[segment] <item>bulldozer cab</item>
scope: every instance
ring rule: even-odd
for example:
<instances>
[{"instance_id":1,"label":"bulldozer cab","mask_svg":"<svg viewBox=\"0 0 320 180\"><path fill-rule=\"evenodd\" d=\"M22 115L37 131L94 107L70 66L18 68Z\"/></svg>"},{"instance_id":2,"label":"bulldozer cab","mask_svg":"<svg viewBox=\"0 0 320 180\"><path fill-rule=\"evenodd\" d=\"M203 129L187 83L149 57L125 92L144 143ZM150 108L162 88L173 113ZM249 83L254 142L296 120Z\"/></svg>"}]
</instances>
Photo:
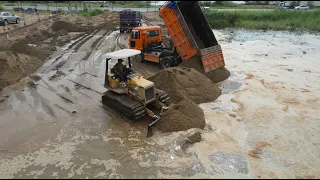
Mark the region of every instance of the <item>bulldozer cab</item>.
<instances>
[{"instance_id":1,"label":"bulldozer cab","mask_svg":"<svg viewBox=\"0 0 320 180\"><path fill-rule=\"evenodd\" d=\"M157 46L161 46L162 42L162 34L160 26L146 26L144 27L137 27L133 29L129 38L129 45L130 49L134 49L144 51L148 49L150 49Z\"/></svg>"},{"instance_id":2,"label":"bulldozer cab","mask_svg":"<svg viewBox=\"0 0 320 180\"><path fill-rule=\"evenodd\" d=\"M155 94L155 87L153 82L147 80L137 73L132 69L131 59L136 56L141 54L141 51L132 49L122 49L120 50L105 54L104 56L106 59L106 64L105 81L104 86L110 90L118 94L130 94L137 98L140 102L146 105L156 99ZM112 70L118 59L123 59L123 62L125 62L129 65L126 67L130 70L125 75L125 81L120 83L120 79Z\"/></svg>"},{"instance_id":3,"label":"bulldozer cab","mask_svg":"<svg viewBox=\"0 0 320 180\"><path fill-rule=\"evenodd\" d=\"M106 62L105 80L104 87L105 87L116 92L121 94L126 93L127 93L128 89L126 83L121 83L120 80L119 76L114 72L114 67L118 61L118 59L122 59L123 61L123 65L130 70L131 68L131 72L126 75L130 77L135 75L135 74L132 70L131 59L133 56L138 55L142 52L141 51L135 50L125 49L121 49L123 50L120 50L105 54Z\"/></svg>"}]
</instances>

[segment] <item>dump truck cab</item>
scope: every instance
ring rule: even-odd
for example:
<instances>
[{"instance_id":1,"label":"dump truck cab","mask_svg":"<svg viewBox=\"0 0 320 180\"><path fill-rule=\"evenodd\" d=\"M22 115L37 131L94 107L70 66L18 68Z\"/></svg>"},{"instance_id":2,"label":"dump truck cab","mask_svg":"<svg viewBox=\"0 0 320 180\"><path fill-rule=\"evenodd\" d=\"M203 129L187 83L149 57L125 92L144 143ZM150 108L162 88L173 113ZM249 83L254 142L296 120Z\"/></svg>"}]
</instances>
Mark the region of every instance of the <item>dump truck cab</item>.
<instances>
[{"instance_id":1,"label":"dump truck cab","mask_svg":"<svg viewBox=\"0 0 320 180\"><path fill-rule=\"evenodd\" d=\"M177 63L175 62L174 53L172 50L165 47L162 42L162 36L161 27L159 26L147 26L145 27L137 27L133 29L129 38L129 45L130 49L134 49L139 50L142 52L140 57L136 58L136 60L140 62L147 61L155 63L160 65L164 68L175 66Z\"/></svg>"},{"instance_id":2,"label":"dump truck cab","mask_svg":"<svg viewBox=\"0 0 320 180\"><path fill-rule=\"evenodd\" d=\"M139 27L133 28L133 29L129 38L129 46L132 50L133 49L144 51L147 51L149 48L157 46L161 46L162 42L162 34L160 26L145 26L147 27L141 26L143 27Z\"/></svg>"}]
</instances>

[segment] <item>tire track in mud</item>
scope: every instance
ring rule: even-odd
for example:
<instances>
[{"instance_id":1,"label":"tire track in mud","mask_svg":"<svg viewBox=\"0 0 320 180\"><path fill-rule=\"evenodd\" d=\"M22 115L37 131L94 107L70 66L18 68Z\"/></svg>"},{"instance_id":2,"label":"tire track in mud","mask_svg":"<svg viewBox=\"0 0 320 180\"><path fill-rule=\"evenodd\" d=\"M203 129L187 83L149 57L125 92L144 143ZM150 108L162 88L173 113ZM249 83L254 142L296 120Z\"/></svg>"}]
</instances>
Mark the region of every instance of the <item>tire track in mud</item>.
<instances>
[{"instance_id":1,"label":"tire track in mud","mask_svg":"<svg viewBox=\"0 0 320 180\"><path fill-rule=\"evenodd\" d=\"M95 30L92 34L88 34L80 43L78 43L74 50L74 51L78 52L78 51L83 44L85 43L100 31L100 29Z\"/></svg>"},{"instance_id":2,"label":"tire track in mud","mask_svg":"<svg viewBox=\"0 0 320 180\"><path fill-rule=\"evenodd\" d=\"M76 44L75 51L76 51L95 34L99 32L98 30L97 30L92 33L93 34L86 33L81 37L77 40L75 41L65 50L57 57L55 59L49 66L41 71L41 73L45 73L47 71L48 73L48 69L52 68L53 63L54 64L64 56L68 50L72 49ZM62 61L53 68L53 69L57 70L64 65L67 61Z\"/></svg>"},{"instance_id":3,"label":"tire track in mud","mask_svg":"<svg viewBox=\"0 0 320 180\"><path fill-rule=\"evenodd\" d=\"M113 29L113 28L108 25L109 24L103 24L105 25L101 25L94 34L91 35L93 36L102 30L106 29L105 30L105 32L97 39L92 43L90 47L91 51L87 53L85 57L82 58L82 60L87 60L91 55L93 53L93 49L94 49L101 45L102 41L102 40L106 35L111 33ZM111 18L118 13L113 13L115 12L111 13L107 16L107 18Z\"/></svg>"},{"instance_id":4,"label":"tire track in mud","mask_svg":"<svg viewBox=\"0 0 320 180\"><path fill-rule=\"evenodd\" d=\"M88 59L92 54L94 51L92 50L96 49L97 46L98 48L98 42L100 46L100 43L101 45L102 40L106 35L111 33L110 29L107 29L102 35L93 42L90 46L91 51L87 52L86 56L83 57L82 60L88 60ZM99 31L97 32L99 32L104 29L102 28L101 28L97 30Z\"/></svg>"},{"instance_id":5,"label":"tire track in mud","mask_svg":"<svg viewBox=\"0 0 320 180\"><path fill-rule=\"evenodd\" d=\"M102 28L98 28L100 29L96 29L93 33L84 35L76 41L74 42L66 49L54 60L52 64L42 71L43 72L47 71L48 72L52 71L53 70L57 70L60 68L71 59L70 57L75 55L74 52L78 52L79 49L95 35L100 32L101 32ZM57 95L66 103L74 104L74 101L67 96L64 95L57 92L57 90L49 85L48 82L46 82L40 77L48 87L52 87L50 88L48 89ZM95 49L99 43L100 46L102 39L103 38L108 34L110 34L110 30L106 29L103 35L95 40L91 45L89 50L88 57L94 52L93 49ZM50 116L55 117L54 113L51 108L46 106L47 107L43 107L43 108ZM65 55L67 54L70 53L69 58L67 58L67 60L62 61L57 64L55 63ZM82 88L84 88L97 93L101 95L101 92L93 90L93 89L85 87ZM57 104L53 106L58 106L56 105L60 106L59 109L61 109L61 105ZM72 49L71 52L68 50ZM78 83L74 82L72 82L76 84Z\"/></svg>"},{"instance_id":6,"label":"tire track in mud","mask_svg":"<svg viewBox=\"0 0 320 180\"><path fill-rule=\"evenodd\" d=\"M116 38L116 42L117 46L121 49L125 49L126 48L125 45L120 43L120 39L123 34L119 34Z\"/></svg>"}]
</instances>

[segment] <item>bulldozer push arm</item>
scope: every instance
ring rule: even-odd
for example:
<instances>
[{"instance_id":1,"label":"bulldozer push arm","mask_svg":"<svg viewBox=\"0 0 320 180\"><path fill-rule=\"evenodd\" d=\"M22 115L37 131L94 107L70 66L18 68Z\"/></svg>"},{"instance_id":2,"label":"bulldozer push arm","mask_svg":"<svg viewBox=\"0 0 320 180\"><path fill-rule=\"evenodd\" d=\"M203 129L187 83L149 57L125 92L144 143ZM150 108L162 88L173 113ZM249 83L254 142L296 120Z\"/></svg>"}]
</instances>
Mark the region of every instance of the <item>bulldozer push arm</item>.
<instances>
[{"instance_id":1,"label":"bulldozer push arm","mask_svg":"<svg viewBox=\"0 0 320 180\"><path fill-rule=\"evenodd\" d=\"M221 47L218 43L206 18L198 2L199 1L167 1L161 8L159 12L160 17L162 18L168 30L168 33L172 40L174 46L182 61L187 61L191 58L196 55L200 55L203 67L205 72L208 72L221 67L225 65L224 59Z\"/></svg>"},{"instance_id":2,"label":"bulldozer push arm","mask_svg":"<svg viewBox=\"0 0 320 180\"><path fill-rule=\"evenodd\" d=\"M146 114L154 120L148 125L147 133L147 137L148 137L152 136L153 132L153 126L159 121L162 114L164 110L168 110L169 107L164 104L165 103L158 102L158 103L161 107L161 111L159 116L155 115L150 109L146 108Z\"/></svg>"}]
</instances>

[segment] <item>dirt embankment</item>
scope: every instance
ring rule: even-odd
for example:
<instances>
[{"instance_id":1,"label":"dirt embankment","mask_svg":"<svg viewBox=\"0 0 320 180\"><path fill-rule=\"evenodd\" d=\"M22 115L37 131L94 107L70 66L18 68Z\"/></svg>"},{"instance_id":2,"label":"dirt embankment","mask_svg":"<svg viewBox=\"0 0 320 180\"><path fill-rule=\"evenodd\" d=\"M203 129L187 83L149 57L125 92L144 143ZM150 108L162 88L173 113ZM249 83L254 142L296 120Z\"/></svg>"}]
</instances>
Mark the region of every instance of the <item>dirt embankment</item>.
<instances>
[{"instance_id":1,"label":"dirt embankment","mask_svg":"<svg viewBox=\"0 0 320 180\"><path fill-rule=\"evenodd\" d=\"M65 17L60 17L60 19L45 27L40 27L26 36L24 37L18 37L8 40L3 40L0 44L0 92L5 87L10 85L18 81L22 78L32 73L41 66L44 62L56 49L56 47L60 47L82 35L78 34L71 34L68 32L74 32L89 31L95 28L101 28L101 27L113 25L117 18L113 16L110 12L105 12L97 17L84 18L86 17L80 17L75 14L64 15ZM81 26L92 20L100 20L91 27ZM82 23L77 25L76 23L77 17L82 19ZM65 21L66 18L69 21ZM103 21L104 18L107 21Z\"/></svg>"},{"instance_id":2,"label":"dirt embankment","mask_svg":"<svg viewBox=\"0 0 320 180\"><path fill-rule=\"evenodd\" d=\"M56 22L55 21L51 27L51 28L53 31L57 31L64 30L70 32L77 32L81 29L76 25L65 21L57 21Z\"/></svg>"},{"instance_id":3,"label":"dirt embankment","mask_svg":"<svg viewBox=\"0 0 320 180\"><path fill-rule=\"evenodd\" d=\"M205 123L204 114L201 108L197 104L213 101L221 95L221 91L218 86L205 76L197 71L191 68L179 67L175 67L162 70L153 76L148 79L155 83L156 87L167 92L169 95L173 104L170 108L162 115L161 120L158 124L158 129L163 132L181 131L186 130L192 128L199 128L203 129L205 127Z\"/></svg>"},{"instance_id":4,"label":"dirt embankment","mask_svg":"<svg viewBox=\"0 0 320 180\"><path fill-rule=\"evenodd\" d=\"M67 36L68 31L62 31L54 32L48 28L46 29L39 29L30 34L25 37L9 41L10 40L5 40L0 47L0 64L1 68L0 77L0 90L7 86L12 84L18 81L22 78L32 73L42 65L47 58L56 50L56 46L61 46L71 41L71 38ZM69 38L58 38L62 36L66 36Z\"/></svg>"}]
</instances>

